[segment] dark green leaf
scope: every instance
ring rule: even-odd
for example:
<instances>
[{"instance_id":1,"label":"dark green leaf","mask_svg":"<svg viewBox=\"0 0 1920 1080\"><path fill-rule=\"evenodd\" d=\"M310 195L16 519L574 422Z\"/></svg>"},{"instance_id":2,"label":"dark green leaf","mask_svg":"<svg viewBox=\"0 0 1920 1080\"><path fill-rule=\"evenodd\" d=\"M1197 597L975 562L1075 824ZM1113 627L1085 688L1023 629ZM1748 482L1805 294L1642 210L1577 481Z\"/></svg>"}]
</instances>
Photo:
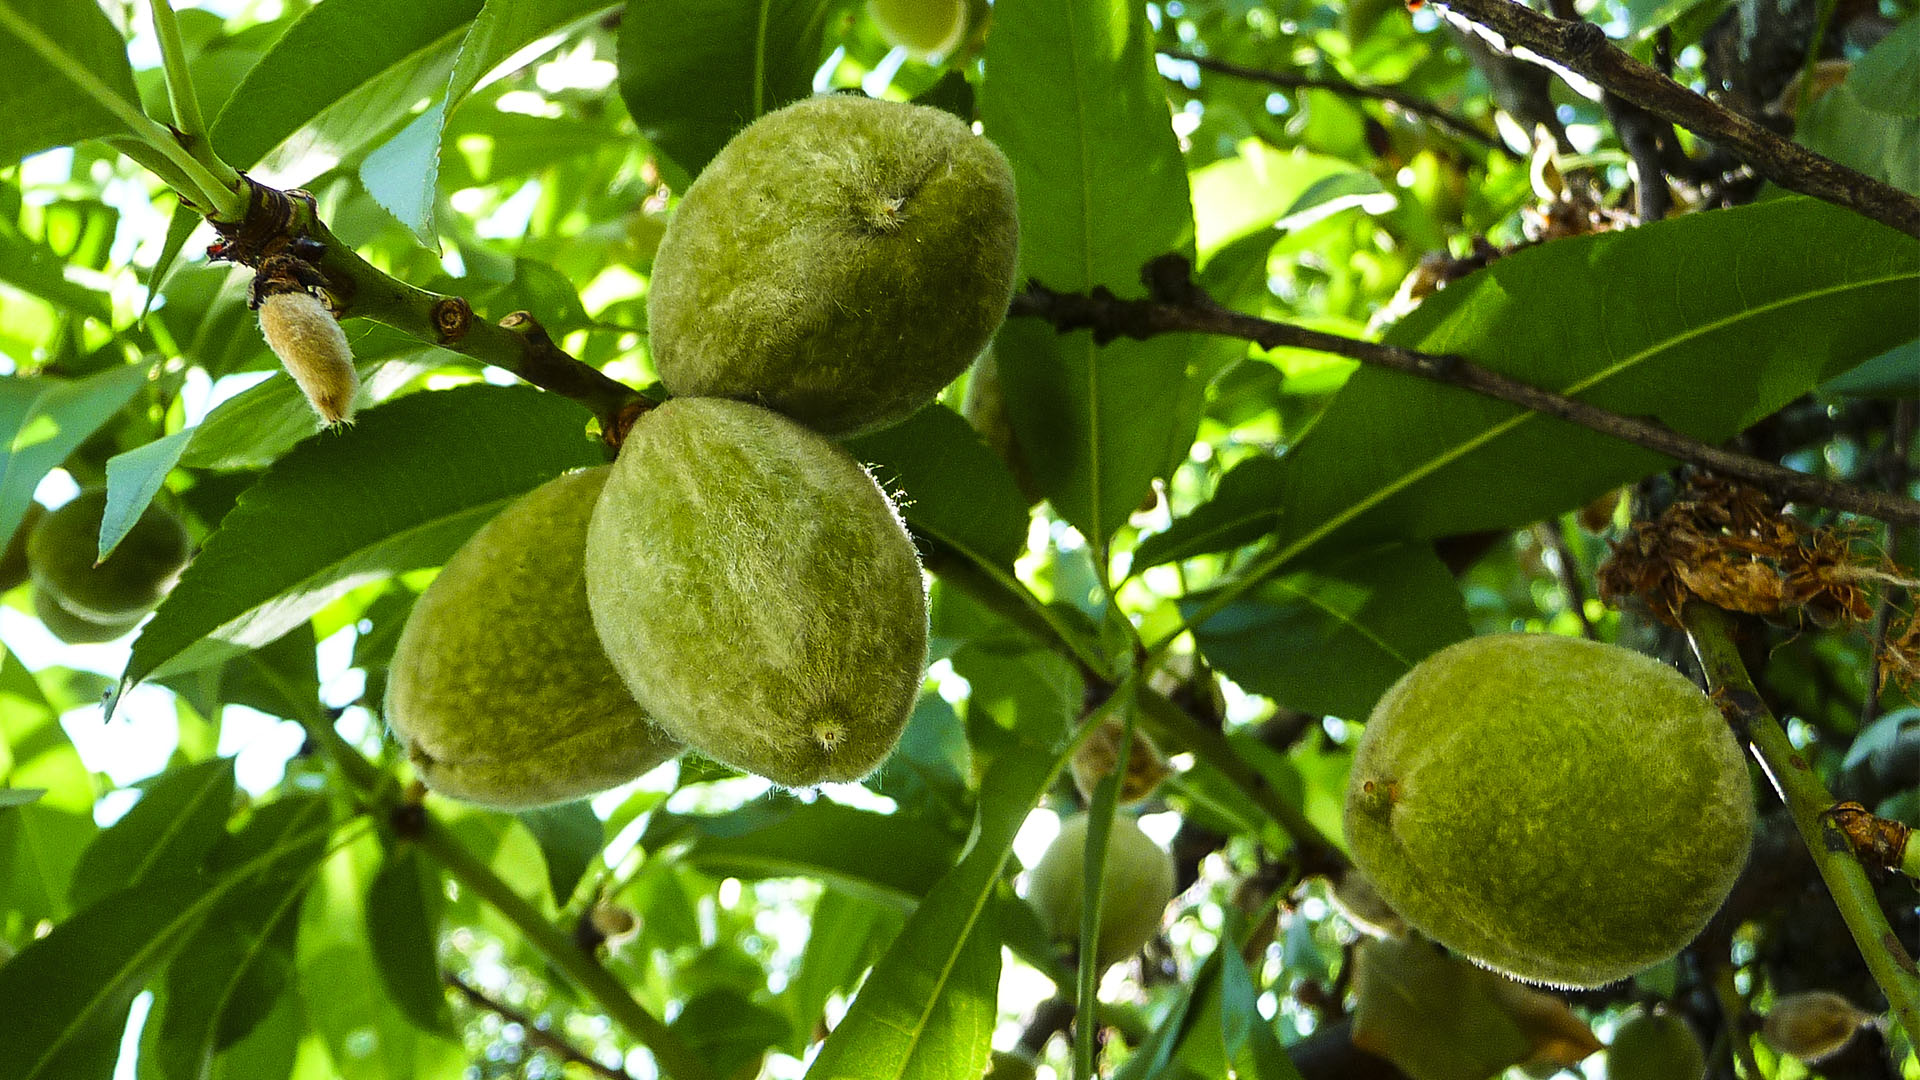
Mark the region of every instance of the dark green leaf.
<instances>
[{"instance_id":1,"label":"dark green leaf","mask_svg":"<svg viewBox=\"0 0 1920 1080\"><path fill-rule=\"evenodd\" d=\"M210 138L216 151L235 167L248 168L329 107L398 74L412 76L411 68L433 75L422 59L442 54L458 42L481 11L483 0L420 0L399 5L383 0L331 0L311 8L285 33L247 75L214 123ZM395 95L385 106L359 110L358 125L374 133L401 117L420 97ZM430 81L444 86L439 75Z\"/></svg>"},{"instance_id":2,"label":"dark green leaf","mask_svg":"<svg viewBox=\"0 0 1920 1080\"><path fill-rule=\"evenodd\" d=\"M439 564L509 500L569 468L599 464L604 458L584 434L587 412L569 400L523 387L468 386L442 392L413 394L363 414L354 429L319 434L280 460L225 518L136 642L121 684L122 691L157 671L185 669L273 641L349 588L393 573Z\"/></svg>"},{"instance_id":3,"label":"dark green leaf","mask_svg":"<svg viewBox=\"0 0 1920 1080\"><path fill-rule=\"evenodd\" d=\"M517 815L538 842L546 865L548 880L555 903L564 906L606 842L604 826L588 801L581 801L523 811Z\"/></svg>"},{"instance_id":4,"label":"dark green leaf","mask_svg":"<svg viewBox=\"0 0 1920 1080\"><path fill-rule=\"evenodd\" d=\"M1299 1073L1284 1051L1269 1021L1262 1016L1257 1006L1258 988L1238 948L1227 946L1217 951L1221 961L1220 999L1223 1043L1229 1059L1234 1062L1239 1076L1252 1080L1300 1080ZM1240 940L1243 934L1232 919L1224 943ZM1295 916L1289 919L1289 927L1306 924L1306 920Z\"/></svg>"},{"instance_id":5,"label":"dark green leaf","mask_svg":"<svg viewBox=\"0 0 1920 1080\"><path fill-rule=\"evenodd\" d=\"M222 672L219 689L223 703L243 705L273 716L300 721L321 721L324 717L319 696L315 635L311 625L303 623L274 642L228 661Z\"/></svg>"},{"instance_id":6,"label":"dark green leaf","mask_svg":"<svg viewBox=\"0 0 1920 1080\"><path fill-rule=\"evenodd\" d=\"M232 758L221 758L167 771L153 780L136 805L95 839L81 856L69 892L75 909L87 908L107 894L155 877L189 875L197 871L217 844L226 836L226 824L232 812L235 784Z\"/></svg>"},{"instance_id":7,"label":"dark green leaf","mask_svg":"<svg viewBox=\"0 0 1920 1080\"><path fill-rule=\"evenodd\" d=\"M1920 19L1908 17L1855 63L1845 82L1864 108L1897 116L1920 117L1920 79L1915 79L1916 65L1920 65Z\"/></svg>"},{"instance_id":8,"label":"dark green leaf","mask_svg":"<svg viewBox=\"0 0 1920 1080\"><path fill-rule=\"evenodd\" d=\"M1819 389L1820 396L1890 397L1895 398L1912 397L1920 393L1920 340L1914 340L1894 348L1824 383Z\"/></svg>"},{"instance_id":9,"label":"dark green leaf","mask_svg":"<svg viewBox=\"0 0 1920 1080\"><path fill-rule=\"evenodd\" d=\"M390 999L404 1015L423 1030L451 1034L452 1028L437 956L440 916L445 899L438 866L423 859L416 848L390 849L368 889L365 912L372 955Z\"/></svg>"},{"instance_id":10,"label":"dark green leaf","mask_svg":"<svg viewBox=\"0 0 1920 1080\"><path fill-rule=\"evenodd\" d=\"M73 76L84 71L99 90L122 101L136 112L140 102L122 38L98 5L61 0L0 0L0 67L7 75L0 83L0 115L7 119L0 127L0 166L10 165L28 155L95 136L126 131L127 124ZM43 51L49 46L63 55L50 59ZM29 44L29 36L38 41L38 47Z\"/></svg>"},{"instance_id":11,"label":"dark green leaf","mask_svg":"<svg viewBox=\"0 0 1920 1080\"><path fill-rule=\"evenodd\" d=\"M1423 657L1471 634L1463 599L1453 578L1425 542L1378 548L1265 581L1196 627L1195 635L1209 662L1244 688L1305 712L1363 720L1381 693ZM1182 610L1190 613L1207 605L1212 594L1201 591L1182 601Z\"/></svg>"},{"instance_id":12,"label":"dark green leaf","mask_svg":"<svg viewBox=\"0 0 1920 1080\"><path fill-rule=\"evenodd\" d=\"M821 894L811 914L809 936L798 965L781 997L793 1026L793 1039L787 1049L797 1056L803 1053L812 1031L825 1022L825 1010L831 996L853 987L867 967L888 947L904 921L904 915L893 905L878 904L851 893L829 889Z\"/></svg>"},{"instance_id":13,"label":"dark green leaf","mask_svg":"<svg viewBox=\"0 0 1920 1080\"><path fill-rule=\"evenodd\" d=\"M944 406L936 404L923 409L900 425L850 441L846 447L871 470L877 480L896 496L903 515L914 531L936 539L984 566L1009 569L1025 543L1029 520L1027 506L1006 466L963 418Z\"/></svg>"},{"instance_id":14,"label":"dark green leaf","mask_svg":"<svg viewBox=\"0 0 1920 1080\"><path fill-rule=\"evenodd\" d=\"M620 93L641 133L688 177L696 175L733 134L765 113L811 94L813 74L823 58L823 28L832 0L648 0L628 6L619 35Z\"/></svg>"},{"instance_id":15,"label":"dark green leaf","mask_svg":"<svg viewBox=\"0 0 1920 1080\"><path fill-rule=\"evenodd\" d=\"M682 839L688 842L677 861L713 876L753 879L792 876L813 877L880 902L906 903L924 894L950 866L962 840L916 816L879 814L821 800L811 803L773 799L710 818L657 813L640 842L650 851Z\"/></svg>"},{"instance_id":16,"label":"dark green leaf","mask_svg":"<svg viewBox=\"0 0 1920 1080\"><path fill-rule=\"evenodd\" d=\"M168 966L160 998L165 1006L147 1022L155 1034L149 1046L169 1076L200 1077L217 1052L246 1038L288 992L293 974L294 937L299 907L327 851L327 800L316 795L283 798L259 810L241 832L222 844L211 862L220 871L244 866L265 856L269 859L252 882L223 901Z\"/></svg>"},{"instance_id":17,"label":"dark green leaf","mask_svg":"<svg viewBox=\"0 0 1920 1080\"><path fill-rule=\"evenodd\" d=\"M791 1027L783 1014L752 1001L735 989L714 989L688 1000L670 1027L718 1077L755 1076L768 1049L788 1041Z\"/></svg>"},{"instance_id":18,"label":"dark green leaf","mask_svg":"<svg viewBox=\"0 0 1920 1080\"><path fill-rule=\"evenodd\" d=\"M983 1073L991 1048L1000 965L999 942L992 904L1018 828L1065 760L1050 749L1029 743L1019 752L1000 755L983 779L976 835L965 857L927 894L884 957L876 964L844 1018L825 1042L807 1075L818 1080L857 1076L867 1080L972 1080Z\"/></svg>"},{"instance_id":19,"label":"dark green leaf","mask_svg":"<svg viewBox=\"0 0 1920 1080\"><path fill-rule=\"evenodd\" d=\"M1062 291L1078 291L1101 285L1123 295L1139 295L1142 264L1169 251L1192 254L1194 237L1186 172L1169 121L1142 6L1101 0L1004 0L994 8L994 32L988 39L982 106L986 132L1009 157L1020 194L1021 276ZM1170 462L1184 456L1193 433L1167 404L1180 398L1195 343L1177 336L1096 346L1087 330L1060 336L1038 320L1017 318L1002 328L995 345L1008 414L1035 481L1060 515L1101 546L1127 518Z\"/></svg>"},{"instance_id":20,"label":"dark green leaf","mask_svg":"<svg viewBox=\"0 0 1920 1080\"><path fill-rule=\"evenodd\" d=\"M152 364L120 366L79 381L45 377L0 379L0 436L8 445L0 466L0 535L11 536L18 527L41 479L129 402L149 378Z\"/></svg>"}]
</instances>

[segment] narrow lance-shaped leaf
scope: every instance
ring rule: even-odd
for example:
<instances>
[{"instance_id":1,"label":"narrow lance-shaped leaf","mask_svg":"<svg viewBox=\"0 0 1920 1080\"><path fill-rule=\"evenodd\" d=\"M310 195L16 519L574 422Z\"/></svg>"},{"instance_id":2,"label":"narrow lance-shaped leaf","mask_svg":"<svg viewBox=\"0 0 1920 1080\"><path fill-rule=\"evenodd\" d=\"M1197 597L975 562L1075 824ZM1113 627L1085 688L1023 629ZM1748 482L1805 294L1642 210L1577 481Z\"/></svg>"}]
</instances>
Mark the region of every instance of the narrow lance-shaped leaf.
<instances>
[{"instance_id":1,"label":"narrow lance-shaped leaf","mask_svg":"<svg viewBox=\"0 0 1920 1080\"><path fill-rule=\"evenodd\" d=\"M1167 252L1193 252L1193 226L1186 175L1157 73L1143 6L1111 0L1003 0L995 6L981 100L986 132L1006 153L1014 169L1020 204L1021 276L1065 292L1104 286L1122 295L1139 295L1142 264ZM1003 325L995 345L1008 414L1035 481L1064 518L1101 546L1126 519L1170 461L1184 457L1196 418L1168 405L1181 397L1193 343L1178 337L1095 345L1087 330L1060 336L1039 320L1021 318Z\"/></svg>"},{"instance_id":2,"label":"narrow lance-shaped leaf","mask_svg":"<svg viewBox=\"0 0 1920 1080\"><path fill-rule=\"evenodd\" d=\"M127 124L95 94L96 89L116 96L137 112L139 98L122 38L98 5L67 0L0 0L0 66L7 74L0 82L0 115L7 119L0 127L0 166L10 165L28 155L92 137L126 131ZM53 63L28 38L57 47L69 62ZM75 78L76 71L89 75L88 85Z\"/></svg>"},{"instance_id":3,"label":"narrow lance-shaped leaf","mask_svg":"<svg viewBox=\"0 0 1920 1080\"><path fill-rule=\"evenodd\" d=\"M121 684L122 691L157 671L181 670L272 641L353 586L410 569L438 565L509 500L569 468L600 464L604 455L584 434L587 411L564 398L523 387L466 386L447 391L413 394L365 413L348 432L322 432L283 457L231 510L136 642Z\"/></svg>"},{"instance_id":4,"label":"narrow lance-shaped leaf","mask_svg":"<svg viewBox=\"0 0 1920 1080\"><path fill-rule=\"evenodd\" d=\"M149 363L115 368L78 381L45 377L0 379L0 437L9 445L0 463L0 535L11 536L24 516L41 479L126 405L146 382L153 368Z\"/></svg>"}]
</instances>

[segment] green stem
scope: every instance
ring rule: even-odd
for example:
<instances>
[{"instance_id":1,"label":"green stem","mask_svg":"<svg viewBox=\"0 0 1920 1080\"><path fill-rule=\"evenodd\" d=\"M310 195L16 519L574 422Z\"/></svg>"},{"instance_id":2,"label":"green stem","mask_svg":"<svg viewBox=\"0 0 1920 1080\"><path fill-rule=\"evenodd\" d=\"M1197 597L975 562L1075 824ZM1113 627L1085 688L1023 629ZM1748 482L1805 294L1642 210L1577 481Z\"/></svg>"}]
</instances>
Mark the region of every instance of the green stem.
<instances>
[{"instance_id":1,"label":"green stem","mask_svg":"<svg viewBox=\"0 0 1920 1080\"><path fill-rule=\"evenodd\" d=\"M612 1018L652 1052L661 1074L673 1080L714 1080L712 1073L671 1029L638 1002L607 969L464 847L442 822L428 813L415 842L450 873L460 885L488 903L516 927L549 962L570 977ZM325 749L345 780L364 797L381 804L382 811L390 811L394 803L393 780L338 734L328 718L315 714L300 718L309 735Z\"/></svg>"},{"instance_id":2,"label":"green stem","mask_svg":"<svg viewBox=\"0 0 1920 1080\"><path fill-rule=\"evenodd\" d=\"M244 190L240 174L213 151L208 137L209 129L201 111L175 14L168 0L150 0L151 13L162 56L163 69L174 119L173 128L178 140L192 158L204 166L223 191L240 192Z\"/></svg>"},{"instance_id":3,"label":"green stem","mask_svg":"<svg viewBox=\"0 0 1920 1080\"><path fill-rule=\"evenodd\" d=\"M226 186L203 164L186 151L166 128L150 118L110 87L3 0L0 0L0 27L13 34L96 103L124 125L128 133L165 158L187 178L193 190L180 193L219 221L237 221L247 208L245 198L237 188Z\"/></svg>"},{"instance_id":4,"label":"green stem","mask_svg":"<svg viewBox=\"0 0 1920 1080\"><path fill-rule=\"evenodd\" d=\"M590 995L607 1014L649 1048L662 1075L677 1080L712 1080L714 1074L668 1026L631 996L625 987L605 968L462 845L443 823L430 817L416 842L427 854L442 864L460 885L488 903L510 921L551 962Z\"/></svg>"},{"instance_id":5,"label":"green stem","mask_svg":"<svg viewBox=\"0 0 1920 1080\"><path fill-rule=\"evenodd\" d=\"M1089 817L1083 856L1083 893L1076 991L1078 1019L1075 1031L1075 1077L1095 1079L1095 1036L1098 1026L1098 984L1106 962L1099 949L1101 916L1106 894L1105 864L1110 848L1109 840L1121 782L1127 774L1133 742L1135 709L1125 708L1126 721L1113 770L1099 781L1087 812Z\"/></svg>"},{"instance_id":6,"label":"green stem","mask_svg":"<svg viewBox=\"0 0 1920 1080\"><path fill-rule=\"evenodd\" d=\"M1722 610L1697 601L1688 603L1681 615L1711 690L1738 727L1743 727L1754 752L1789 811L1871 974L1887 997L1893 1015L1906 1030L1910 1039L1920 1038L1920 971L1889 925L1865 869L1827 813L1837 802L1760 698L1734 643L1730 617Z\"/></svg>"}]
</instances>

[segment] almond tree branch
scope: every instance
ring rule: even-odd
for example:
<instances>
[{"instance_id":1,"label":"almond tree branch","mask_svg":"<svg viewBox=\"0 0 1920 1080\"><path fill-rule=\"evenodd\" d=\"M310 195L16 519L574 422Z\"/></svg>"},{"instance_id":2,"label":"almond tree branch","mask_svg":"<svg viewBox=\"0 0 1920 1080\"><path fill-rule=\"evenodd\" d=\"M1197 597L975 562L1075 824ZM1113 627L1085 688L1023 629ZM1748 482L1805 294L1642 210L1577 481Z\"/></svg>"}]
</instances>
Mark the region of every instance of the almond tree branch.
<instances>
[{"instance_id":1,"label":"almond tree branch","mask_svg":"<svg viewBox=\"0 0 1920 1080\"><path fill-rule=\"evenodd\" d=\"M1519 156L1494 134L1484 131L1466 118L1450 112L1414 94L1393 86L1356 84L1337 77L1313 76L1249 67L1210 57L1174 50L1162 50L1160 54L1173 60L1193 64L1201 69L1286 89L1320 89L1344 96L1367 98L1389 103L1401 110L1424 118L1445 129L1510 157Z\"/></svg>"},{"instance_id":2,"label":"almond tree branch","mask_svg":"<svg viewBox=\"0 0 1920 1080\"><path fill-rule=\"evenodd\" d=\"M1683 86L1611 45L1602 30L1591 22L1554 19L1510 0L1443 0L1449 10L1498 33L1510 47L1522 46L1588 79L1614 95L1725 147L1763 176L1782 187L1840 205L1913 236L1920 237L1920 198L1846 167L1793 142Z\"/></svg>"},{"instance_id":3,"label":"almond tree branch","mask_svg":"<svg viewBox=\"0 0 1920 1080\"><path fill-rule=\"evenodd\" d=\"M1175 332L1209 333L1251 341L1266 349L1293 347L1328 353L1466 390L1572 423L1761 487L1788 501L1826 506L1894 522L1920 525L1920 503L1895 493L1873 491L1816 477L1705 443L1647 419L1624 416L1559 393L1536 387L1454 355L1439 355L1312 330L1236 312L1218 303L1192 282L1189 263L1172 254L1150 261L1142 272L1149 294L1143 299L1125 301L1101 286L1086 294L1058 293L1034 281L1013 298L1010 315L1043 318L1061 332L1090 328L1099 344L1120 337L1142 339Z\"/></svg>"},{"instance_id":4,"label":"almond tree branch","mask_svg":"<svg viewBox=\"0 0 1920 1080\"><path fill-rule=\"evenodd\" d=\"M494 1013L523 1029L527 1041L608 1080L633 1080L629 1074L621 1070L604 1065L553 1032L538 1025L531 1017L501 1002L497 1001L451 972L442 972L443 981L474 1006Z\"/></svg>"},{"instance_id":5,"label":"almond tree branch","mask_svg":"<svg viewBox=\"0 0 1920 1080\"><path fill-rule=\"evenodd\" d=\"M1833 816L1836 800L1763 702L1740 657L1731 617L1719 608L1697 601L1686 604L1681 617L1715 700L1736 731L1747 742L1788 809L1870 971L1887 998L1893 1015L1912 1038L1920 1034L1920 969L1891 928L1875 894L1865 868Z\"/></svg>"}]
</instances>

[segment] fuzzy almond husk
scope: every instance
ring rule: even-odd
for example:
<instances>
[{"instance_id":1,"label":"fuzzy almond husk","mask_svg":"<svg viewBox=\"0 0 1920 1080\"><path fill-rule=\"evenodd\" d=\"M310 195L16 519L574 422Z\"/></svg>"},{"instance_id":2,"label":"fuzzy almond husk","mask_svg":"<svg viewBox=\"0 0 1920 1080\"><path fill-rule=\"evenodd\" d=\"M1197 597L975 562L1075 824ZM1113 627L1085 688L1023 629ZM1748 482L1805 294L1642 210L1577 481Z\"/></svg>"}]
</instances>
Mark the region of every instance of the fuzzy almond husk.
<instances>
[{"instance_id":1,"label":"fuzzy almond husk","mask_svg":"<svg viewBox=\"0 0 1920 1080\"><path fill-rule=\"evenodd\" d=\"M1676 670L1626 648L1548 634L1503 634L1473 638L1442 650L1415 666L1383 696L1366 724L1350 778L1344 822L1353 857L1386 901L1413 927L1484 965L1530 982L1589 988L1621 979L1673 955L1691 940L1720 906L1746 861L1753 828L1753 796L1745 758L1714 703Z\"/></svg>"},{"instance_id":2,"label":"fuzzy almond husk","mask_svg":"<svg viewBox=\"0 0 1920 1080\"><path fill-rule=\"evenodd\" d=\"M1101 915L1096 960L1103 968L1134 955L1158 932L1176 883L1171 855L1145 834L1131 816L1116 815L1112 821L1102 873ZM1084 862L1090 818L1083 814L1064 821L1056 837L1029 874L1028 897L1053 938L1072 940L1079 936L1085 892Z\"/></svg>"},{"instance_id":3,"label":"fuzzy almond husk","mask_svg":"<svg viewBox=\"0 0 1920 1080\"><path fill-rule=\"evenodd\" d=\"M686 744L719 761L792 787L859 779L875 770L895 747L919 694L927 655L928 616L919 559L892 503L862 466L827 439L761 407L719 398L676 398L642 415L629 433L593 516L586 543L586 573L592 618L608 656L657 723Z\"/></svg>"},{"instance_id":4,"label":"fuzzy almond husk","mask_svg":"<svg viewBox=\"0 0 1920 1080\"><path fill-rule=\"evenodd\" d=\"M263 299L258 312L262 335L323 421L329 425L350 422L359 381L346 335L324 301L310 293L302 291L276 294Z\"/></svg>"}]
</instances>

